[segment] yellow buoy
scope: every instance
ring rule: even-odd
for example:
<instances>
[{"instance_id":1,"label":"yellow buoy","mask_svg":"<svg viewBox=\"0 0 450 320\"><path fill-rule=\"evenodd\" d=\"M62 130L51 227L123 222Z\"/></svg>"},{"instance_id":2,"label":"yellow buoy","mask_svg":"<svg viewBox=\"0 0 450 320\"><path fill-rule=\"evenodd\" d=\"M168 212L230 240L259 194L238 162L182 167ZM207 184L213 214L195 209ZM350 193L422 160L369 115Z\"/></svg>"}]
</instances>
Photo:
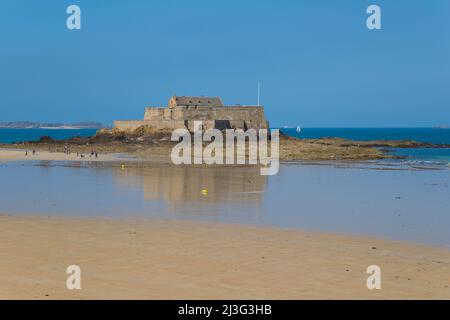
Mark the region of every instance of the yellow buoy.
<instances>
[{"instance_id":1,"label":"yellow buoy","mask_svg":"<svg viewBox=\"0 0 450 320\"><path fill-rule=\"evenodd\" d=\"M123 163L121 166L122 171L123 170L125 169L125 165Z\"/></svg>"},{"instance_id":2,"label":"yellow buoy","mask_svg":"<svg viewBox=\"0 0 450 320\"><path fill-rule=\"evenodd\" d=\"M202 189L201 191L202 195L208 195L208 190L206 189Z\"/></svg>"}]
</instances>

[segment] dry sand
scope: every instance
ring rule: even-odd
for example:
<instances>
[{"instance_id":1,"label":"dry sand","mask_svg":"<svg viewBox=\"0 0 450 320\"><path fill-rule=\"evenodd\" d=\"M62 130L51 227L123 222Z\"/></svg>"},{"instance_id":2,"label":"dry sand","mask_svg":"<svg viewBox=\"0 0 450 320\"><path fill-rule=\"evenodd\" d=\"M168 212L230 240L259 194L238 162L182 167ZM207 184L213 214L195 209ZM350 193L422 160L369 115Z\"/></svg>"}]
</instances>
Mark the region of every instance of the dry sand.
<instances>
[{"instance_id":1,"label":"dry sand","mask_svg":"<svg viewBox=\"0 0 450 320\"><path fill-rule=\"evenodd\" d=\"M0 299L9 299L250 299L416 299L423 298L450 299L450 254L448 250L388 241L339 235L259 228L209 223L152 220L138 221L79 219L11 216L0 216ZM382 290L369 291L366 287L366 268L370 265L379 265L382 270ZM82 272L82 290L66 290L66 268L70 265L80 265Z\"/></svg>"},{"instance_id":2,"label":"dry sand","mask_svg":"<svg viewBox=\"0 0 450 320\"><path fill-rule=\"evenodd\" d=\"M97 159L93 157L89 157L89 154L84 154L85 158L77 157L76 153L72 153L68 155L63 152L56 152L42 151L38 150L35 155L32 155L32 149L27 150L29 155L25 155L26 150L12 149L0 149L0 162L17 161L31 160L52 161L114 161L117 157L113 154L104 154L100 155Z\"/></svg>"}]
</instances>

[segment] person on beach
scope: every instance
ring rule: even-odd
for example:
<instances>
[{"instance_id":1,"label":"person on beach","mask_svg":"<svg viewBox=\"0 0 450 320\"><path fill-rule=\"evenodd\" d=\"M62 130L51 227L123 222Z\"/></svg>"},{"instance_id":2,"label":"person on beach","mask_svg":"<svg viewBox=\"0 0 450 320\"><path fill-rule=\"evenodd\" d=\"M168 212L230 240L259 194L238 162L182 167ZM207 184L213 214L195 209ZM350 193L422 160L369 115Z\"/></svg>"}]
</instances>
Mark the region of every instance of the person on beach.
<instances>
[{"instance_id":1,"label":"person on beach","mask_svg":"<svg viewBox=\"0 0 450 320\"><path fill-rule=\"evenodd\" d=\"M34 149L32 152L32 155L35 155L36 151Z\"/></svg>"},{"instance_id":2,"label":"person on beach","mask_svg":"<svg viewBox=\"0 0 450 320\"><path fill-rule=\"evenodd\" d=\"M28 151L26 149L25 156L28 156Z\"/></svg>"}]
</instances>

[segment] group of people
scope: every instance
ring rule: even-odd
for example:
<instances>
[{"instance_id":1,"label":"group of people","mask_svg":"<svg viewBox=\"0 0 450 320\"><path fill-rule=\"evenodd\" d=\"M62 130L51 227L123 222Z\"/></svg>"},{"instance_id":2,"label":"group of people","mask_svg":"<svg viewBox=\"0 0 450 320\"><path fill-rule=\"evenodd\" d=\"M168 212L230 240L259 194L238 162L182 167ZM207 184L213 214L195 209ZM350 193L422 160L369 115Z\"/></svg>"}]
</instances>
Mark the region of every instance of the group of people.
<instances>
[{"instance_id":1,"label":"group of people","mask_svg":"<svg viewBox=\"0 0 450 320\"><path fill-rule=\"evenodd\" d=\"M92 149L89 155L90 158L94 157L96 159L98 158L98 154L96 150L94 149ZM68 147L69 146L64 146L64 153L68 155L72 154L71 153ZM78 152L77 151L76 156L81 158L85 158L85 155L81 153ZM36 150L33 149L31 152L32 156L36 154ZM27 149L25 152L25 156L27 156L29 155L29 151ZM59 152L59 148L56 148L56 152Z\"/></svg>"},{"instance_id":2,"label":"group of people","mask_svg":"<svg viewBox=\"0 0 450 320\"><path fill-rule=\"evenodd\" d=\"M98 158L98 154L96 150L94 149L92 149L90 156L91 157L95 157L97 159Z\"/></svg>"},{"instance_id":3,"label":"group of people","mask_svg":"<svg viewBox=\"0 0 450 320\"><path fill-rule=\"evenodd\" d=\"M91 157L95 157L96 159L98 158L98 154L95 149L92 149L89 155L90 159ZM79 154L77 151L77 158L78 156L82 158L86 157L83 155L85 154Z\"/></svg>"},{"instance_id":4,"label":"group of people","mask_svg":"<svg viewBox=\"0 0 450 320\"><path fill-rule=\"evenodd\" d=\"M98 154L96 150L94 149L92 149L89 155L90 159L92 157L98 158ZM64 153L70 156L71 152L67 145L64 146L64 147ZM82 153L77 152L76 155L78 159L78 157L82 158L85 158L85 155ZM59 152L59 150L57 147L56 152Z\"/></svg>"},{"instance_id":5,"label":"group of people","mask_svg":"<svg viewBox=\"0 0 450 320\"><path fill-rule=\"evenodd\" d=\"M32 150L32 155L35 155L36 153L36 151L34 150ZM28 150L26 150L25 155L26 156L28 156Z\"/></svg>"}]
</instances>

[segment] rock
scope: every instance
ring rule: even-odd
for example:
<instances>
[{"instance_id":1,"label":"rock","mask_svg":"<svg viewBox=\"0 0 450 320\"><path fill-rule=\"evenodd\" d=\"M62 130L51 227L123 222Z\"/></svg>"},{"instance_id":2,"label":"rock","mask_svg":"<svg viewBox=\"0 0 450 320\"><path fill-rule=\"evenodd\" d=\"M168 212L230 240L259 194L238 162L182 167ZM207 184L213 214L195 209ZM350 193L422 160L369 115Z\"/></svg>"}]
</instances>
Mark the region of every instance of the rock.
<instances>
[{"instance_id":1,"label":"rock","mask_svg":"<svg viewBox=\"0 0 450 320\"><path fill-rule=\"evenodd\" d=\"M39 140L39 142L43 142L43 143L47 142L51 142L55 141L54 139L49 136L42 136Z\"/></svg>"}]
</instances>

